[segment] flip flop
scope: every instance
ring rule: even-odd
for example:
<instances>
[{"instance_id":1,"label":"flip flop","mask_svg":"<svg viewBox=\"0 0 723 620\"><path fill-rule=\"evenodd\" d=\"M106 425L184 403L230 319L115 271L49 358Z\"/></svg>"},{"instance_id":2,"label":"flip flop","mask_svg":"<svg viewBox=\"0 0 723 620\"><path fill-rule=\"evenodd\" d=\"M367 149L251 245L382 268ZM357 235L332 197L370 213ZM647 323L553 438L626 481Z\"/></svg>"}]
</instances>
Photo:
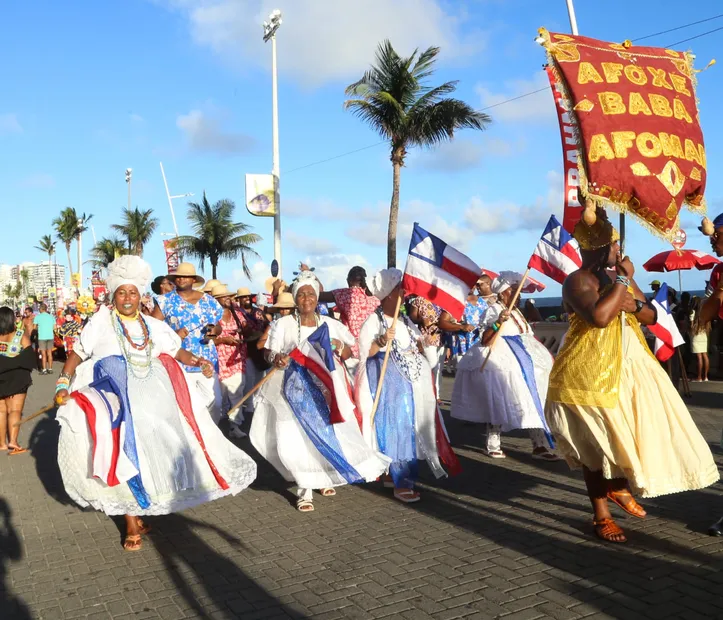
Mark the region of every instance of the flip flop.
<instances>
[{"instance_id":1,"label":"flip flop","mask_svg":"<svg viewBox=\"0 0 723 620\"><path fill-rule=\"evenodd\" d=\"M14 456L22 454L27 452L28 450L24 448L19 447L9 448L8 456Z\"/></svg>"},{"instance_id":2,"label":"flip flop","mask_svg":"<svg viewBox=\"0 0 723 620\"><path fill-rule=\"evenodd\" d=\"M336 495L336 490L333 488L324 488L320 490L320 494L324 497L332 497Z\"/></svg>"},{"instance_id":3,"label":"flip flop","mask_svg":"<svg viewBox=\"0 0 723 620\"><path fill-rule=\"evenodd\" d=\"M420 494L416 491L411 489L405 490L394 490L394 498L403 503L407 504L411 503L415 503L421 500Z\"/></svg>"},{"instance_id":4,"label":"flip flop","mask_svg":"<svg viewBox=\"0 0 723 620\"><path fill-rule=\"evenodd\" d=\"M502 459L506 458L506 457L505 453L501 450L484 450L483 453L490 458L495 459Z\"/></svg>"},{"instance_id":5,"label":"flip flop","mask_svg":"<svg viewBox=\"0 0 723 620\"><path fill-rule=\"evenodd\" d=\"M550 462L556 462L562 460L559 456L553 453L546 450L546 451L542 452L532 453L532 459Z\"/></svg>"},{"instance_id":6,"label":"flip flop","mask_svg":"<svg viewBox=\"0 0 723 620\"><path fill-rule=\"evenodd\" d=\"M141 550L142 545L141 536L139 535L127 535L125 539L123 547L125 551L133 552Z\"/></svg>"},{"instance_id":7,"label":"flip flop","mask_svg":"<svg viewBox=\"0 0 723 620\"><path fill-rule=\"evenodd\" d=\"M144 522L140 519L136 519L139 527L139 532L141 535L145 535L152 531L152 527Z\"/></svg>"}]
</instances>

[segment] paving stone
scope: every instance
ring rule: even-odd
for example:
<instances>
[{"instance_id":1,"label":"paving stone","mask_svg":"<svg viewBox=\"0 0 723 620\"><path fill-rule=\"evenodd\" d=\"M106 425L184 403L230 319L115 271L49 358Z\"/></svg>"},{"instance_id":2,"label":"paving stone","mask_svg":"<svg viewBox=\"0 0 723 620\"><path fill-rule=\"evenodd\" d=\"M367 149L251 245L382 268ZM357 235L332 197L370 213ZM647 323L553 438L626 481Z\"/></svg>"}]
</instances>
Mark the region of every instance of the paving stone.
<instances>
[{"instance_id":1,"label":"paving stone","mask_svg":"<svg viewBox=\"0 0 723 620\"><path fill-rule=\"evenodd\" d=\"M578 472L570 472L564 464L541 464L529 458L529 440L524 433L508 433L502 439L509 458L498 463L481 456L481 429L448 420L448 429L464 470L460 476L438 481L422 466L422 502L404 507L376 484L342 488L332 501L318 501L313 515L300 515L289 502L289 485L260 460L258 481L243 493L175 515L149 518L155 528L138 554L123 552L116 523L101 513L77 508L63 493L53 451L57 449L58 424L46 416L22 426L20 441L31 447L27 459L0 459L0 496L9 509L6 531L20 541L17 555L7 556L0 545L0 596L3 600L2 620L148 619L241 618L246 620L367 618L513 620L598 618L645 619L723 617L723 572L716 570L723 552L723 541L705 536L705 528L720 512L723 489L719 484L701 492L645 500L648 520L623 522L631 543L618 547L601 544L591 536L585 487ZM722 422L723 384L694 385L693 416L709 442L716 446ZM36 377L26 404L28 412L41 407L53 392L52 377ZM452 380L444 378L442 396L448 398ZM246 438L238 444L258 459ZM723 466L723 455L716 450L717 463Z\"/></svg>"}]
</instances>

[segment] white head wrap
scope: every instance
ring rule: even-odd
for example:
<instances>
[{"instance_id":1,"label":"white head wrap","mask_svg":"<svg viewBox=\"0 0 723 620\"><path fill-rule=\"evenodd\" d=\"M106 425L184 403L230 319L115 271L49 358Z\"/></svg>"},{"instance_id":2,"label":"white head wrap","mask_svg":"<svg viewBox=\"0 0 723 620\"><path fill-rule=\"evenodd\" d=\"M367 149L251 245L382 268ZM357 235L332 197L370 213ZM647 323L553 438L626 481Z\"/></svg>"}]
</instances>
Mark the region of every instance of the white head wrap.
<instances>
[{"instance_id":1,"label":"white head wrap","mask_svg":"<svg viewBox=\"0 0 723 620\"><path fill-rule=\"evenodd\" d=\"M498 277L494 279L491 285L491 289L494 294L498 295L511 287L510 283L506 280Z\"/></svg>"},{"instance_id":2,"label":"white head wrap","mask_svg":"<svg viewBox=\"0 0 723 620\"><path fill-rule=\"evenodd\" d=\"M403 273L399 269L392 268L388 269L383 269L377 272L372 279L367 283L371 294L381 300L385 298L402 282Z\"/></svg>"},{"instance_id":3,"label":"white head wrap","mask_svg":"<svg viewBox=\"0 0 723 620\"><path fill-rule=\"evenodd\" d=\"M112 298L117 289L121 286L128 284L135 285L141 295L144 293L152 279L152 272L149 264L139 257L134 255L126 255L118 258L108 265L108 276L106 279L106 284Z\"/></svg>"},{"instance_id":4,"label":"white head wrap","mask_svg":"<svg viewBox=\"0 0 723 620\"><path fill-rule=\"evenodd\" d=\"M295 301L299 289L304 286L311 286L314 290L318 298L320 290L320 285L318 280L314 274L310 271L302 271L297 277L292 284L292 294Z\"/></svg>"}]
</instances>

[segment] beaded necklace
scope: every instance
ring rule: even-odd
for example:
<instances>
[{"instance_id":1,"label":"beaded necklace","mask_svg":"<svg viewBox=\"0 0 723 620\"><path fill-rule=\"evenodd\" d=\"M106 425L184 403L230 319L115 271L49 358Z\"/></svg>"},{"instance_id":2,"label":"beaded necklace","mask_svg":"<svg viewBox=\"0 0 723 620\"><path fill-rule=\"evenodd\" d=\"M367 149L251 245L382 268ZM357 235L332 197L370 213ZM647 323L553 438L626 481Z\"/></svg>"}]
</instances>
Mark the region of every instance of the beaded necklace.
<instances>
[{"instance_id":1,"label":"beaded necklace","mask_svg":"<svg viewBox=\"0 0 723 620\"><path fill-rule=\"evenodd\" d=\"M295 316L297 324L297 345L300 345L302 341L301 334L301 321L300 314L297 312ZM315 312L314 316L315 322L315 327L318 328L319 326L319 317Z\"/></svg>"},{"instance_id":2,"label":"beaded necklace","mask_svg":"<svg viewBox=\"0 0 723 620\"><path fill-rule=\"evenodd\" d=\"M415 382L421 376L422 368L422 356L417 348L417 344L409 325L409 318L403 315L399 317L402 321L408 334L410 342L409 346L403 348L399 343L396 337L392 340L391 347L391 359L400 372L411 382ZM386 317L380 307L376 311L385 332L390 328Z\"/></svg>"},{"instance_id":3,"label":"beaded necklace","mask_svg":"<svg viewBox=\"0 0 723 620\"><path fill-rule=\"evenodd\" d=\"M153 344L148 326L144 318L140 314L139 317L143 334L143 341L141 345L137 345L132 339L126 329L118 312L114 311L115 317L114 327L117 339L123 355L127 362L129 370L134 377L138 379L144 380L148 378L152 371L152 352ZM145 352L145 359L137 362L132 352L132 349ZM142 369L143 374L137 374L134 369Z\"/></svg>"}]
</instances>

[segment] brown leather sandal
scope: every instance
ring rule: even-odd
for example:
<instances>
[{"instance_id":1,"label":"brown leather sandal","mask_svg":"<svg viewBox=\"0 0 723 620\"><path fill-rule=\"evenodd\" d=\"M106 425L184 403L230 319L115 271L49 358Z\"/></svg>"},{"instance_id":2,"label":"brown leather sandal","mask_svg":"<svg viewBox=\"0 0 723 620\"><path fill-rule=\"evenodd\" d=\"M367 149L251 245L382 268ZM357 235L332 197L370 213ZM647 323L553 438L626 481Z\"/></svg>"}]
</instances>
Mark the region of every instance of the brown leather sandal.
<instances>
[{"instance_id":1,"label":"brown leather sandal","mask_svg":"<svg viewBox=\"0 0 723 620\"><path fill-rule=\"evenodd\" d=\"M606 518L598 520L593 519L594 530L597 537L607 542L616 543L623 543L627 542L624 532L611 518ZM613 538L617 536L622 536L622 538Z\"/></svg>"},{"instance_id":2,"label":"brown leather sandal","mask_svg":"<svg viewBox=\"0 0 723 620\"><path fill-rule=\"evenodd\" d=\"M620 491L608 491L607 498L627 513L636 518L643 519L647 514L640 504L636 501L630 492L626 490Z\"/></svg>"}]
</instances>

